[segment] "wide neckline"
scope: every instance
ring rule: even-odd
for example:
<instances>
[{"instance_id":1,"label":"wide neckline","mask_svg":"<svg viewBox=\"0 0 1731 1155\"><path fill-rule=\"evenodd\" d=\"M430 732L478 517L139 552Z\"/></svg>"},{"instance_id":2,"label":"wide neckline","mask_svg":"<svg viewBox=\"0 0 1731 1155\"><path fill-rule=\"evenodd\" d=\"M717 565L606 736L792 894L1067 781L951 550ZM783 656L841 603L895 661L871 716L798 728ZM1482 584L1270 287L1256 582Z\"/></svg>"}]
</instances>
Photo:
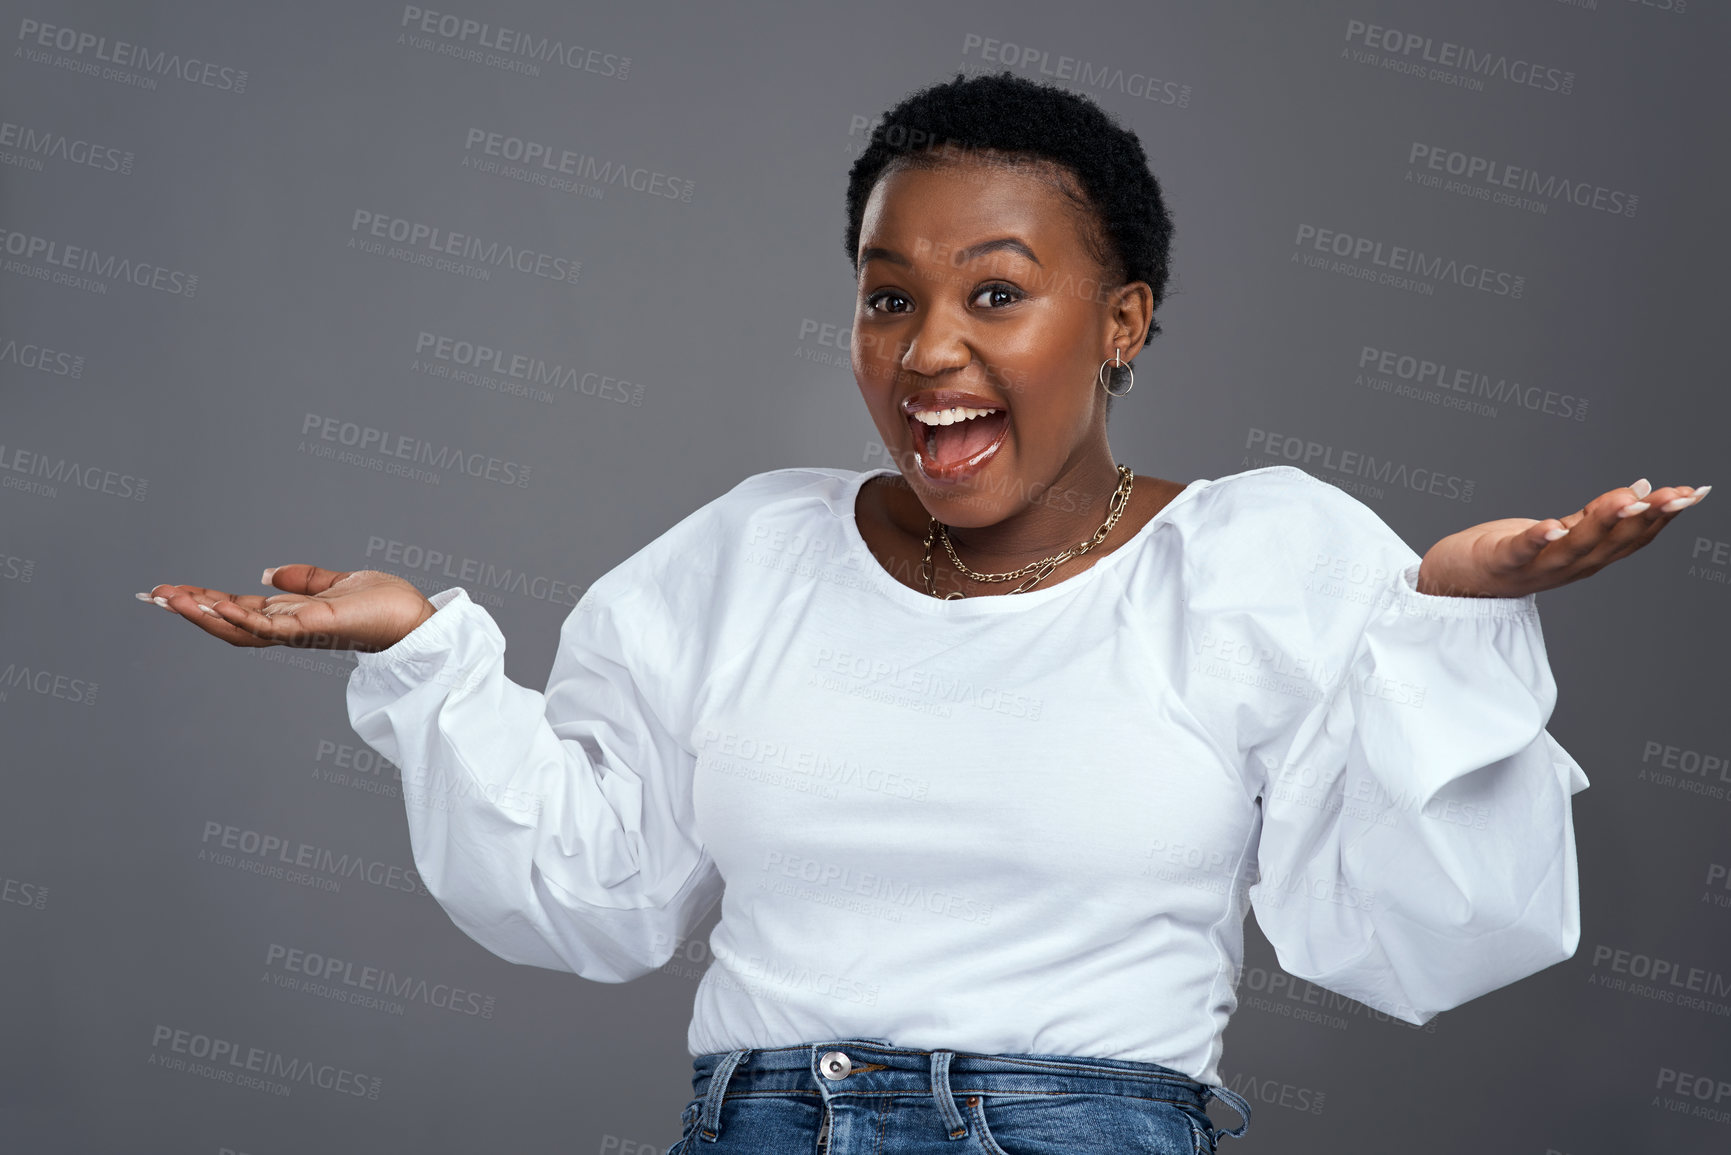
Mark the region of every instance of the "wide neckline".
<instances>
[{"instance_id":1,"label":"wide neckline","mask_svg":"<svg viewBox=\"0 0 1731 1155\"><path fill-rule=\"evenodd\" d=\"M874 585L887 596L908 607L934 614L962 615L1018 612L1060 598L1074 596L1104 569L1118 563L1119 559L1136 551L1144 539L1152 534L1168 513L1210 484L1212 479L1194 479L1152 516L1132 537L1085 570L1049 586L1039 586L1024 593L967 597L946 601L915 590L897 580L873 554L860 531L857 518L857 502L864 485L876 476L901 475L893 466L858 472L849 484L844 496L845 510L841 516L851 549L859 553Z\"/></svg>"}]
</instances>

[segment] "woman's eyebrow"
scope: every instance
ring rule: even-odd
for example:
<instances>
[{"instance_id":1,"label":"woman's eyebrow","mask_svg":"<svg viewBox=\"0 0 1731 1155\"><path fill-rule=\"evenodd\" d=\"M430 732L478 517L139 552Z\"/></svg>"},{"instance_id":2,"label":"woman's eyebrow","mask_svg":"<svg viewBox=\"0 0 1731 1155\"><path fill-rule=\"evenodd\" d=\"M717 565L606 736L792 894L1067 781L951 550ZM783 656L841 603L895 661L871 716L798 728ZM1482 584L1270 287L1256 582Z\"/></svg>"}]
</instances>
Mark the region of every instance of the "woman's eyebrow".
<instances>
[{"instance_id":1,"label":"woman's eyebrow","mask_svg":"<svg viewBox=\"0 0 1731 1155\"><path fill-rule=\"evenodd\" d=\"M951 263L967 263L989 252L1006 250L1020 254L1036 264L1044 267L1032 250L1026 243L1015 237L1002 237L976 244L955 252ZM861 266L874 259L878 259L905 267L911 264L907 258L895 250L877 246L869 246L861 250Z\"/></svg>"}]
</instances>

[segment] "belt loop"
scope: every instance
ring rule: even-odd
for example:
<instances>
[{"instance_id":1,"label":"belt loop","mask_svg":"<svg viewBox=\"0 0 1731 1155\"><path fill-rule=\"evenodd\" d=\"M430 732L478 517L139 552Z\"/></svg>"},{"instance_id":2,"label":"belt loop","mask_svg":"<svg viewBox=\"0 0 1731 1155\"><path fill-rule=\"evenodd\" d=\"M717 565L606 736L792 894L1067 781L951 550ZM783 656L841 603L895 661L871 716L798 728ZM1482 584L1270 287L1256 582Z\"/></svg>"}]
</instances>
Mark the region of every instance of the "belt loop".
<instances>
[{"instance_id":1,"label":"belt loop","mask_svg":"<svg viewBox=\"0 0 1731 1155\"><path fill-rule=\"evenodd\" d=\"M1250 1104L1236 1092L1223 1085L1202 1083L1204 1094L1203 1101L1205 1105L1209 1097L1217 1097L1228 1103L1241 1117L1243 1121L1238 1127L1230 1130L1216 1130L1217 1135L1235 1137L1242 1137L1250 1125L1251 1109Z\"/></svg>"},{"instance_id":2,"label":"belt loop","mask_svg":"<svg viewBox=\"0 0 1731 1155\"><path fill-rule=\"evenodd\" d=\"M699 1138L714 1142L720 1137L720 1112L727 1085L734 1070L751 1053L746 1049L736 1049L725 1053L714 1070L699 1121Z\"/></svg>"},{"instance_id":3,"label":"belt loop","mask_svg":"<svg viewBox=\"0 0 1731 1155\"><path fill-rule=\"evenodd\" d=\"M965 1138L968 1133L966 1122L955 1104L948 1077L950 1062L954 1053L947 1050L930 1051L931 1063L932 1093L951 1139Z\"/></svg>"}]
</instances>

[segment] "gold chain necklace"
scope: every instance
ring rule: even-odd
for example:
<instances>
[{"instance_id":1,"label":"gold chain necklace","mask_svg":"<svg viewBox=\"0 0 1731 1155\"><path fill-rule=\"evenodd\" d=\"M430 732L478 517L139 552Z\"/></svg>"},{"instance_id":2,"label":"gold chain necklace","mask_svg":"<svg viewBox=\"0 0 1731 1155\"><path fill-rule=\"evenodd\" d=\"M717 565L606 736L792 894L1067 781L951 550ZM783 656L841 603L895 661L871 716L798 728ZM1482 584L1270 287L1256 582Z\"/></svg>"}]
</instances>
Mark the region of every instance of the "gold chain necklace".
<instances>
[{"instance_id":1,"label":"gold chain necklace","mask_svg":"<svg viewBox=\"0 0 1731 1155\"><path fill-rule=\"evenodd\" d=\"M1009 592L1013 594L1025 592L1054 571L1057 566L1072 557L1084 554L1103 541L1122 515L1133 489L1134 475L1129 467L1120 463L1117 467L1119 482L1110 499L1108 517L1090 538L1055 555L1040 559L1008 573L977 573L966 566L956 554L948 534L948 527L930 516L927 535L924 540L924 555L921 570L928 594L943 600L955 600L966 596L959 590L943 596L936 593L932 548L935 539L941 538L946 551L960 573L978 582L997 582L1011 580L1033 573L1031 578Z\"/></svg>"}]
</instances>

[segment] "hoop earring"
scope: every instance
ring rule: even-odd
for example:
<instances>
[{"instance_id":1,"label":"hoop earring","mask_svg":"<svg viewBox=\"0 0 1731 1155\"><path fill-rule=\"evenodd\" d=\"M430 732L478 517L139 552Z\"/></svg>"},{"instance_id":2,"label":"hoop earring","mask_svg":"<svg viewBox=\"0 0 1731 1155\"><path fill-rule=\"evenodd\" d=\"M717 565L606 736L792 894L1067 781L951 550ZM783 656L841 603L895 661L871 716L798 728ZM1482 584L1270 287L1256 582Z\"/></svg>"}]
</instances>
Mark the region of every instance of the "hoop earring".
<instances>
[{"instance_id":1,"label":"hoop earring","mask_svg":"<svg viewBox=\"0 0 1731 1155\"><path fill-rule=\"evenodd\" d=\"M1103 361L1096 375L1097 383L1112 396L1119 397L1126 395L1134 388L1134 368L1120 358L1120 349L1115 349L1113 358ZM1104 377L1108 365L1126 368L1130 375L1130 383L1122 392L1114 391Z\"/></svg>"}]
</instances>

